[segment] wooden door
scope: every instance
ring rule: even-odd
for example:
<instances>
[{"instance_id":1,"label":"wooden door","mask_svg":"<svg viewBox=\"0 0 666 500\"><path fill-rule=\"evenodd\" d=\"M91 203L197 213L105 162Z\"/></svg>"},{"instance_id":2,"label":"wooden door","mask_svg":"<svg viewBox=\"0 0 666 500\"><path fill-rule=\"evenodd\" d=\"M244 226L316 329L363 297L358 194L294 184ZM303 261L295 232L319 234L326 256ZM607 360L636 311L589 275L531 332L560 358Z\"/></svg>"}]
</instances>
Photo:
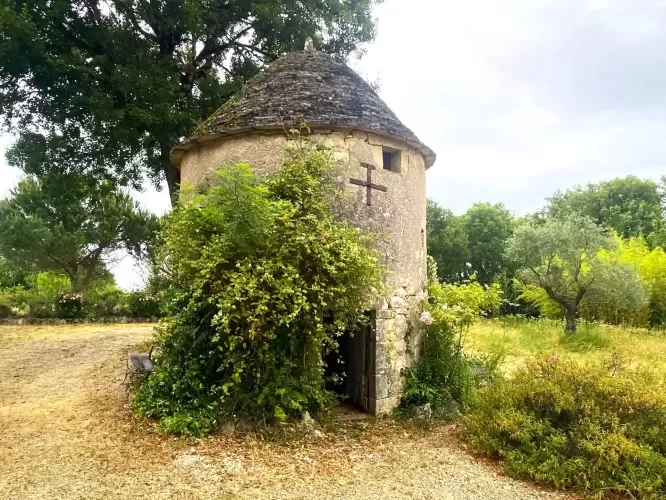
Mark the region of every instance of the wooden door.
<instances>
[{"instance_id":1,"label":"wooden door","mask_svg":"<svg viewBox=\"0 0 666 500\"><path fill-rule=\"evenodd\" d=\"M369 410L369 403L371 376L370 376L374 358L374 354L373 349L374 345L371 339L370 330L371 326L366 326L352 336L347 344L348 347L346 373L347 377L346 392L348 398L351 403L367 411Z\"/></svg>"}]
</instances>

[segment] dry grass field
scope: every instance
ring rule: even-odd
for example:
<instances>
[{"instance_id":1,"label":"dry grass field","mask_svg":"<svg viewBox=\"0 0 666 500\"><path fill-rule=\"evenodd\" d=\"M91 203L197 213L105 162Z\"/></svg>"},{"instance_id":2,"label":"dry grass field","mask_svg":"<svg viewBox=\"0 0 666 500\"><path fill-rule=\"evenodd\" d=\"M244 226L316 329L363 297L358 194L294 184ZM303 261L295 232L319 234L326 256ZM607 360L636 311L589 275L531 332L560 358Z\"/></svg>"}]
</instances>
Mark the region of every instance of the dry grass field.
<instances>
[{"instance_id":1,"label":"dry grass field","mask_svg":"<svg viewBox=\"0 0 666 500\"><path fill-rule=\"evenodd\" d=\"M122 388L125 355L150 338L152 325L88 325L45 327L0 327L0 498L5 499L356 499L527 499L566 498L563 494L542 491L533 486L506 478L491 464L484 463L468 455L450 427L443 426L430 431L411 429L389 421L340 424L336 432L315 432L286 443L263 442L258 436L223 433L201 440L188 440L155 434L152 423L133 420Z\"/></svg>"}]
</instances>

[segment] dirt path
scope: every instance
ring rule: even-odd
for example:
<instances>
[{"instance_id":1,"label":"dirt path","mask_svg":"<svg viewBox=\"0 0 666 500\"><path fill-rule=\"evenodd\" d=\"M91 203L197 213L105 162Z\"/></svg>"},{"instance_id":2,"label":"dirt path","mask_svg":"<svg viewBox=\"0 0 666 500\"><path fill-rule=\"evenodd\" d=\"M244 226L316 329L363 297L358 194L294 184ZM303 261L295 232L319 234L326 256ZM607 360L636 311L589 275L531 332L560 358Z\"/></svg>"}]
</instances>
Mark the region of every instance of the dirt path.
<instances>
[{"instance_id":1,"label":"dirt path","mask_svg":"<svg viewBox=\"0 0 666 500\"><path fill-rule=\"evenodd\" d=\"M344 432L333 434L320 433L290 446L261 443L255 439L223 435L200 440L186 440L156 435L150 426L132 420L121 388L126 353L150 337L151 325L83 326L70 327L0 327L0 498L23 499L319 499L519 499L545 499L566 498L502 476L496 469L467 455L448 427L431 432L410 432L392 423L354 423Z\"/></svg>"}]
</instances>

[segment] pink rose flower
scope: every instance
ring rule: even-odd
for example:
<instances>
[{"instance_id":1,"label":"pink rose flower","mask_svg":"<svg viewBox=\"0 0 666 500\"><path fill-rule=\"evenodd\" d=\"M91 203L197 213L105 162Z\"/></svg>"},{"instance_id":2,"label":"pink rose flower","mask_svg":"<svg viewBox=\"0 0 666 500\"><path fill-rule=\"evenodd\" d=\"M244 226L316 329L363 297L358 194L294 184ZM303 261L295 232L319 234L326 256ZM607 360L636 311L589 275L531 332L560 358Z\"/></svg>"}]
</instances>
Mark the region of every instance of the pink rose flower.
<instances>
[{"instance_id":1,"label":"pink rose flower","mask_svg":"<svg viewBox=\"0 0 666 500\"><path fill-rule=\"evenodd\" d=\"M420 317L420 319L421 323L425 325L429 325L433 324L434 320L432 316L429 312L423 312Z\"/></svg>"}]
</instances>

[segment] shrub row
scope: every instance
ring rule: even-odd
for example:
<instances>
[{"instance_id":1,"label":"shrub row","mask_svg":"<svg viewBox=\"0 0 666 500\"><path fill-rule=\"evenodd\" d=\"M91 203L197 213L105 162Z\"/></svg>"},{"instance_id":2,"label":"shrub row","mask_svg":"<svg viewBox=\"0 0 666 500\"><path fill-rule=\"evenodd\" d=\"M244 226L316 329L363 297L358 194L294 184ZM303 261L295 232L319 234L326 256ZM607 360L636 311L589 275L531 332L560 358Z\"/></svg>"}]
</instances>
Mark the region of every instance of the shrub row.
<instances>
[{"instance_id":1,"label":"shrub row","mask_svg":"<svg viewBox=\"0 0 666 500\"><path fill-rule=\"evenodd\" d=\"M100 281L92 283L85 291L72 294L68 278L49 273L40 273L32 277L28 287L18 286L0 291L0 318L93 318L120 317L147 318L160 316L160 304L156 297L144 291L125 292L111 281Z\"/></svg>"},{"instance_id":2,"label":"shrub row","mask_svg":"<svg viewBox=\"0 0 666 500\"><path fill-rule=\"evenodd\" d=\"M155 323L159 321L159 317L139 317L117 316L109 317L94 317L72 318L32 318L28 317L24 318L0 318L0 325L18 326L23 325L47 325L52 326L56 325L77 324L88 324L92 323L99 324L118 324L141 323Z\"/></svg>"}]
</instances>

